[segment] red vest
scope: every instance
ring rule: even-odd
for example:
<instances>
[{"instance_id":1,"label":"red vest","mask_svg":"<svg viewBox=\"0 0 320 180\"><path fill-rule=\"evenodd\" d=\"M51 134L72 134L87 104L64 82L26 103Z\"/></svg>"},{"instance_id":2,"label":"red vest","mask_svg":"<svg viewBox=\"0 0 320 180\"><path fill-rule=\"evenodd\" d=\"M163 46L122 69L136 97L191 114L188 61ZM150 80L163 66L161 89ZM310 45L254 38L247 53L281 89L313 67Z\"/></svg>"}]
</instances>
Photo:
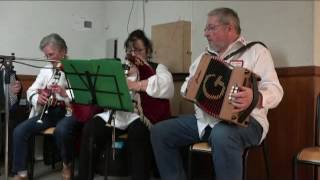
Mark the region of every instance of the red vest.
<instances>
[{"instance_id":1,"label":"red vest","mask_svg":"<svg viewBox=\"0 0 320 180\"><path fill-rule=\"evenodd\" d=\"M168 119L171 117L170 103L168 99L164 99L156 98L150 96L145 92L140 92L141 104L143 110L144 116L145 116L150 120L152 124L154 124L160 121ZM156 71L152 67L145 64L144 65L138 66L137 65L140 77L140 80L144 80L156 74ZM158 66L157 65L156 63L152 63L150 64Z\"/></svg>"}]
</instances>

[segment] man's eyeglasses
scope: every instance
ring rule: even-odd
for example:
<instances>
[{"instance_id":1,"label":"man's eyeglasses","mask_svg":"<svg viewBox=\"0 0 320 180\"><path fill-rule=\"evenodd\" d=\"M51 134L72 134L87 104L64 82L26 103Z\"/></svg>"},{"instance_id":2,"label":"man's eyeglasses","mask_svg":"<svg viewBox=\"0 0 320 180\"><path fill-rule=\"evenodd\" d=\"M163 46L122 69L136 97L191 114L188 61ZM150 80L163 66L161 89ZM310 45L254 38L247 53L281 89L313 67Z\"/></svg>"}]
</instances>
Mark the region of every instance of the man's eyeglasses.
<instances>
[{"instance_id":1,"label":"man's eyeglasses","mask_svg":"<svg viewBox=\"0 0 320 180\"><path fill-rule=\"evenodd\" d=\"M218 24L216 25L208 25L204 28L204 32L213 32L217 31L218 27L225 25L226 24Z\"/></svg>"}]
</instances>

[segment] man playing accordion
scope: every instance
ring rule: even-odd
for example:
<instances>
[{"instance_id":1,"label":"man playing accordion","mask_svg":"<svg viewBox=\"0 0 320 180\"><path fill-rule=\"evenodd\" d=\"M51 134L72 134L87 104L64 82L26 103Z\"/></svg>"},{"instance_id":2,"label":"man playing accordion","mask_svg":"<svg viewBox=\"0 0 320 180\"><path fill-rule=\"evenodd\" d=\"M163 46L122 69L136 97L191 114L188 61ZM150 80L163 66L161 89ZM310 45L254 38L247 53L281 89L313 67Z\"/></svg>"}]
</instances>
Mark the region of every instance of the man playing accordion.
<instances>
[{"instance_id":1,"label":"man playing accordion","mask_svg":"<svg viewBox=\"0 0 320 180\"><path fill-rule=\"evenodd\" d=\"M239 66L248 69L262 78L258 83L258 99L257 104L249 116L249 122L247 127L240 126L223 121L210 115L195 104L195 114L180 117L161 122L151 128L151 139L156 160L162 180L181 180L186 179L184 170L182 164L182 160L179 154L179 148L191 144L202 141L208 142L213 150L212 157L216 177L216 180L240 180L242 177L242 155L244 150L248 147L258 145L265 138L269 128L269 124L267 118L268 109L276 107L281 101L283 94L283 90L279 82L269 50L261 44L248 43L241 35L240 21L237 14L234 10L227 8L219 8L208 12L207 23L203 34L207 38L209 46L206 51L199 56L189 68L189 74L181 88L181 93L185 95L188 84L193 77L201 60L203 55L208 53L233 66ZM252 89L244 86L239 86L239 91L231 94L231 103L233 106L233 112L241 112L247 109L251 104L254 98ZM240 48L244 49L235 54Z\"/></svg>"}]
</instances>

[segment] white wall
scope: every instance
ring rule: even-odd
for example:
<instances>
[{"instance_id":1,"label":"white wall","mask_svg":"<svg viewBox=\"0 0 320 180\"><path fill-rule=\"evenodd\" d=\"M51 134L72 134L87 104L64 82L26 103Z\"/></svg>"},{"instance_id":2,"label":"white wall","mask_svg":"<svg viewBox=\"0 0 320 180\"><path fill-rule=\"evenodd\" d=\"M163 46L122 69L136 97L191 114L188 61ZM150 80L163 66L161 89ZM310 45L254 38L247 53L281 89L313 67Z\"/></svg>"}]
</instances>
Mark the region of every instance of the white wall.
<instances>
[{"instance_id":1,"label":"white wall","mask_svg":"<svg viewBox=\"0 0 320 180\"><path fill-rule=\"evenodd\" d=\"M105 21L106 17L105 12L105 2L101 1L92 2L86 1L69 1L65 2L53 1L0 1L0 54L4 54L8 55L13 52L19 57L43 58L43 55L38 47L42 37L53 32L59 33L66 41L69 49L69 56L72 58L86 58L105 57L106 38ZM26 67L26 66L15 65L15 68L19 74L38 74L38 69ZM82 21L83 19L92 21L92 30L84 30L79 28L81 19Z\"/></svg>"},{"instance_id":2,"label":"white wall","mask_svg":"<svg viewBox=\"0 0 320 180\"><path fill-rule=\"evenodd\" d=\"M203 35L203 29L206 22L206 15L212 9L219 7L230 7L236 10L240 17L243 34L248 40L260 40L267 44L273 54L276 67L285 67L314 65L313 54L313 31L314 15L313 13L314 1L154 1L150 0L145 4L146 18L145 32L151 37L151 25L158 24L180 20L188 20L192 22L192 57L193 59L203 50L207 43ZM127 35L126 26L132 2L126 1L113 1L107 2L107 21L111 24L106 37L118 37L122 46L124 40ZM129 28L131 32L136 28L142 28L142 8L143 2L135 2L135 4Z\"/></svg>"},{"instance_id":3,"label":"white wall","mask_svg":"<svg viewBox=\"0 0 320 180\"><path fill-rule=\"evenodd\" d=\"M115 38L119 39L119 58L124 56L123 43L128 34L127 25L132 1L121 1L7 1L0 1L0 54L9 54L14 51L17 57L44 57L38 48L39 40L45 35L55 31L65 38L69 47L69 57L74 58L90 58L105 57L107 50L111 48L106 45L107 40ZM261 40L268 45L274 57L275 65L279 67L307 66L320 65L320 60L317 60L316 42L312 39L317 37L318 30L314 27L318 19L314 18L319 13L314 2L310 1L190 1L163 1L149 0L145 5L145 30L148 36L151 37L151 25L172 22L179 20L188 20L192 22L192 55L193 59L203 50L207 43L202 34L206 19L206 14L213 8L224 6L234 8L239 14L244 36L251 40ZM128 28L129 32L137 28L143 28L143 2L135 0L131 18ZM93 24L93 29L83 31L76 26L81 19L91 20ZM16 65L17 74L36 74L38 70Z\"/></svg>"},{"instance_id":4,"label":"white wall","mask_svg":"<svg viewBox=\"0 0 320 180\"><path fill-rule=\"evenodd\" d=\"M142 7L143 3L142 1L134 1L132 13L129 24L127 27L131 6L132 8L132 1L113 1L111 2L106 2L107 6L106 5L107 20L109 27L107 33L107 37L112 38L117 38L119 43L120 50L119 53L119 57L124 57L124 50L123 45L125 40L130 32L136 29L143 29L143 11ZM147 35L151 38L151 26L157 24L170 22L180 20L191 20L192 16L191 12L192 8L192 1L148 1L145 5L145 31Z\"/></svg>"}]
</instances>

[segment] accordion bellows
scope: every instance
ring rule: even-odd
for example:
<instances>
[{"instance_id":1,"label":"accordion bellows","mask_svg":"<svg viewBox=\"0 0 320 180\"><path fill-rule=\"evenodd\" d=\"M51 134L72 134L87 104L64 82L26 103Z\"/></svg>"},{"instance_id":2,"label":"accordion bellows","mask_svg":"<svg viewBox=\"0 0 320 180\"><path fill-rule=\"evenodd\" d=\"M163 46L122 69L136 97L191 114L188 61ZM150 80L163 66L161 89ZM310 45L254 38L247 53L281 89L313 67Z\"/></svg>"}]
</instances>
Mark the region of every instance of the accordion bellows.
<instances>
[{"instance_id":1,"label":"accordion bellows","mask_svg":"<svg viewBox=\"0 0 320 180\"><path fill-rule=\"evenodd\" d=\"M236 113L231 112L234 108L231 102L231 94L238 91L239 86L243 86L250 87L252 86L250 79L253 74L252 72L244 68L240 67L234 67L221 61L216 59L208 54L204 54L201 59L193 78L191 78L189 83L187 87L187 91L185 97L188 100L192 101L198 105L201 109L213 117L243 126L247 126L249 122L248 118L240 115L244 112Z\"/></svg>"}]
</instances>

